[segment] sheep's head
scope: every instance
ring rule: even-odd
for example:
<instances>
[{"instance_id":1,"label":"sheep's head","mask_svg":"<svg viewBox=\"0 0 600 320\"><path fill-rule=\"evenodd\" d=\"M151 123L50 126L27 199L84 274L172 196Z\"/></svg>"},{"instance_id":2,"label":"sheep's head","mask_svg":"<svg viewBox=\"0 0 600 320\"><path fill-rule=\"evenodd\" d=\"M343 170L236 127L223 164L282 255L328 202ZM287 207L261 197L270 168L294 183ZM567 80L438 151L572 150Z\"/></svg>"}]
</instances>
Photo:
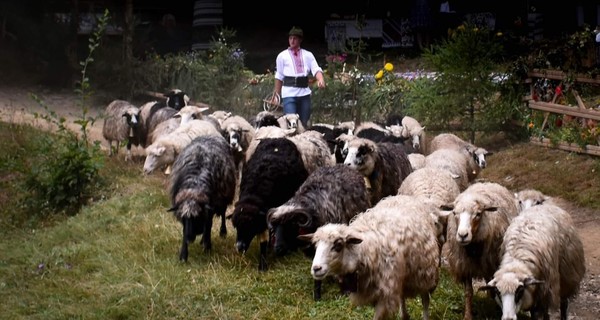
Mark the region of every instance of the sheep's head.
<instances>
[{"instance_id":1,"label":"sheep's head","mask_svg":"<svg viewBox=\"0 0 600 320\"><path fill-rule=\"evenodd\" d=\"M159 167L164 165L169 164L174 162L176 156L173 148L170 148L163 145L153 144L146 148L146 157L143 169L144 174L149 174Z\"/></svg>"},{"instance_id":2,"label":"sheep's head","mask_svg":"<svg viewBox=\"0 0 600 320\"><path fill-rule=\"evenodd\" d=\"M354 246L362 242L362 239L357 235L352 234L348 232L348 226L343 224L327 224L320 227L312 234L301 235L297 238L304 241L311 242L315 247L315 253L311 268L311 274L315 280L321 280L330 275L343 275L355 272L358 264L356 259L346 259L345 255L353 255L347 251L352 251Z\"/></svg>"},{"instance_id":3,"label":"sheep's head","mask_svg":"<svg viewBox=\"0 0 600 320\"><path fill-rule=\"evenodd\" d=\"M227 216L231 221L233 226L237 232L235 246L239 253L244 253L248 250L253 238L267 230L266 213L263 211L256 205L248 203L242 203L238 202L235 207L231 215Z\"/></svg>"},{"instance_id":4,"label":"sheep's head","mask_svg":"<svg viewBox=\"0 0 600 320\"><path fill-rule=\"evenodd\" d=\"M524 189L514 194L517 200L520 211L522 211L526 209L536 205L541 205L551 198L539 191L534 189Z\"/></svg>"},{"instance_id":5,"label":"sheep's head","mask_svg":"<svg viewBox=\"0 0 600 320\"><path fill-rule=\"evenodd\" d=\"M299 245L297 237L300 234L301 228L308 228L312 223L312 216L308 210L291 205L282 205L282 206L270 209L267 214L267 219L269 227L272 230L275 237L274 245L275 253L280 256L285 254L298 248Z\"/></svg>"},{"instance_id":6,"label":"sheep's head","mask_svg":"<svg viewBox=\"0 0 600 320\"><path fill-rule=\"evenodd\" d=\"M478 167L482 169L486 167L487 165L486 157L492 155L493 153L492 152L488 152L486 149L474 146L475 145L468 144L466 147L468 153L472 156Z\"/></svg>"},{"instance_id":7,"label":"sheep's head","mask_svg":"<svg viewBox=\"0 0 600 320\"><path fill-rule=\"evenodd\" d=\"M174 89L164 94L164 95L167 99L166 102L167 106L168 106L177 110L179 110L188 104L189 100L190 100L186 93L178 89Z\"/></svg>"},{"instance_id":8,"label":"sheep's head","mask_svg":"<svg viewBox=\"0 0 600 320\"><path fill-rule=\"evenodd\" d=\"M191 105L187 105L182 108L176 113L175 113L173 117L181 117L181 124L184 124L194 119L202 119L203 117L203 112L209 109L210 108L204 107L200 107Z\"/></svg>"},{"instance_id":9,"label":"sheep's head","mask_svg":"<svg viewBox=\"0 0 600 320\"><path fill-rule=\"evenodd\" d=\"M230 124L225 130L225 137L229 144L232 150L236 152L241 152L243 151L242 142L242 138L244 130L242 128L235 124Z\"/></svg>"},{"instance_id":10,"label":"sheep's head","mask_svg":"<svg viewBox=\"0 0 600 320\"><path fill-rule=\"evenodd\" d=\"M456 233L455 237L457 242L461 245L465 246L471 243L477 233L480 226L481 220L487 212L494 212L499 209L496 207L489 207L482 204L479 200L475 199L469 194L466 194L459 202L455 202L453 213L456 224Z\"/></svg>"},{"instance_id":11,"label":"sheep's head","mask_svg":"<svg viewBox=\"0 0 600 320\"><path fill-rule=\"evenodd\" d=\"M344 164L359 171L364 176L369 176L374 171L375 167L377 147L375 143L367 139L357 138L348 142L347 154L344 161Z\"/></svg>"},{"instance_id":12,"label":"sheep's head","mask_svg":"<svg viewBox=\"0 0 600 320\"><path fill-rule=\"evenodd\" d=\"M543 284L544 282L527 275L522 275L511 272L499 273L498 275L484 286L478 290L488 291L502 309L502 319L511 320L517 320L517 314L521 311L530 310L534 303L535 292L540 284Z\"/></svg>"},{"instance_id":13,"label":"sheep's head","mask_svg":"<svg viewBox=\"0 0 600 320\"><path fill-rule=\"evenodd\" d=\"M131 128L136 128L139 124L139 117L140 111L141 110L136 107L130 107L126 109L126 110L122 115L125 119L127 123Z\"/></svg>"}]
</instances>

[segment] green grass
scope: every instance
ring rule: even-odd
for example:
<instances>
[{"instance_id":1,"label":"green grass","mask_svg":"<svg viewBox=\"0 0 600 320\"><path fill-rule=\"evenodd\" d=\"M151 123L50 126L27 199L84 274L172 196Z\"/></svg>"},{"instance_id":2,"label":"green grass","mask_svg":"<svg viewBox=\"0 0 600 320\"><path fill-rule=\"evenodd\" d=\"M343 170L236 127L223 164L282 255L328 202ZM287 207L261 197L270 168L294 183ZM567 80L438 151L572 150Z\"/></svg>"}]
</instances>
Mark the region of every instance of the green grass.
<instances>
[{"instance_id":1,"label":"green grass","mask_svg":"<svg viewBox=\"0 0 600 320\"><path fill-rule=\"evenodd\" d=\"M121 157L108 158L101 174L110 182L94 201L88 204L75 216L37 216L31 212L23 212L16 200L23 196L17 188L19 173L28 157L34 156L30 146L39 132L31 127L0 123L0 148L10 151L0 157L0 198L3 204L0 219L0 319L217 319L372 319L373 307L351 307L347 297L339 294L336 284L328 280L324 284L323 300L316 302L312 299L313 281L309 272L310 260L299 253L283 258L269 257L270 269L264 273L257 272L257 246L255 242L244 257L234 249L235 231L228 222L229 232L225 239L218 238L218 222L213 233L213 252L206 254L197 241L190 247L189 262L178 262L181 233L180 225L167 210L169 206L165 178L160 174L144 177L141 173L142 161L124 162ZM483 174L484 178L497 180L512 187L539 186L550 194L563 191L567 199L600 209L599 200L591 197L598 194L598 159L520 144L496 152ZM433 295L430 310L432 319L461 319L463 307L462 289L442 270L441 282ZM480 293L474 301L476 319L499 318L499 311L494 302ZM408 301L411 318L421 319L421 303L417 299ZM595 170L595 176L590 176L590 170Z\"/></svg>"}]
</instances>

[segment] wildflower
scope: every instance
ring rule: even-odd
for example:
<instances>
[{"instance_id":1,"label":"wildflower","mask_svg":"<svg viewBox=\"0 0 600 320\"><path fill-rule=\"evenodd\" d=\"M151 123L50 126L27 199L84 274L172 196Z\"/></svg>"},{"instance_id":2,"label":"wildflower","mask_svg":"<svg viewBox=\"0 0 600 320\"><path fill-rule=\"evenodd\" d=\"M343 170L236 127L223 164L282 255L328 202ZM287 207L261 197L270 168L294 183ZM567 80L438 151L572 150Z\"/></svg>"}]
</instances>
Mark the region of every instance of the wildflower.
<instances>
[{"instance_id":1,"label":"wildflower","mask_svg":"<svg viewBox=\"0 0 600 320\"><path fill-rule=\"evenodd\" d=\"M503 33L501 32L497 32L496 36L497 35L499 37L503 36Z\"/></svg>"},{"instance_id":2,"label":"wildflower","mask_svg":"<svg viewBox=\"0 0 600 320\"><path fill-rule=\"evenodd\" d=\"M384 65L384 69L389 72L393 71L393 64L389 63L387 63Z\"/></svg>"},{"instance_id":3,"label":"wildflower","mask_svg":"<svg viewBox=\"0 0 600 320\"><path fill-rule=\"evenodd\" d=\"M474 28L473 29L474 32L478 32L480 30L476 27Z\"/></svg>"},{"instance_id":4,"label":"wildflower","mask_svg":"<svg viewBox=\"0 0 600 320\"><path fill-rule=\"evenodd\" d=\"M383 76L383 70L379 70L377 74L375 75L375 79L378 80L380 80Z\"/></svg>"},{"instance_id":5,"label":"wildflower","mask_svg":"<svg viewBox=\"0 0 600 320\"><path fill-rule=\"evenodd\" d=\"M457 30L462 31L466 30L465 29L465 26L463 25L459 25L457 28Z\"/></svg>"},{"instance_id":6,"label":"wildflower","mask_svg":"<svg viewBox=\"0 0 600 320\"><path fill-rule=\"evenodd\" d=\"M528 128L531 129L534 127L534 123L532 122L531 121L528 125Z\"/></svg>"}]
</instances>

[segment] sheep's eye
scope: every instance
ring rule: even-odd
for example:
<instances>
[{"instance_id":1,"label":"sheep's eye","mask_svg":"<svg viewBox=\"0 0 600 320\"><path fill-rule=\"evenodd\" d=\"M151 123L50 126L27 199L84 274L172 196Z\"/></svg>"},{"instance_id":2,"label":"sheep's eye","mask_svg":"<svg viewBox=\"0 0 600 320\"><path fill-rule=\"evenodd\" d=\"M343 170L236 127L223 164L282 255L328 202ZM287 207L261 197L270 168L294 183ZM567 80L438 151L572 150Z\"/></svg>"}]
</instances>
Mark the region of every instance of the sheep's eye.
<instances>
[{"instance_id":1,"label":"sheep's eye","mask_svg":"<svg viewBox=\"0 0 600 320\"><path fill-rule=\"evenodd\" d=\"M542 200L538 200L534 203L536 203L536 205L540 205L544 202Z\"/></svg>"},{"instance_id":2,"label":"sheep's eye","mask_svg":"<svg viewBox=\"0 0 600 320\"><path fill-rule=\"evenodd\" d=\"M525 288L523 285L519 285L515 293L515 302L517 302L521 300L523 296Z\"/></svg>"},{"instance_id":3,"label":"sheep's eye","mask_svg":"<svg viewBox=\"0 0 600 320\"><path fill-rule=\"evenodd\" d=\"M336 252L341 252L343 248L343 241L338 239L338 240L335 241L332 247L332 250Z\"/></svg>"}]
</instances>

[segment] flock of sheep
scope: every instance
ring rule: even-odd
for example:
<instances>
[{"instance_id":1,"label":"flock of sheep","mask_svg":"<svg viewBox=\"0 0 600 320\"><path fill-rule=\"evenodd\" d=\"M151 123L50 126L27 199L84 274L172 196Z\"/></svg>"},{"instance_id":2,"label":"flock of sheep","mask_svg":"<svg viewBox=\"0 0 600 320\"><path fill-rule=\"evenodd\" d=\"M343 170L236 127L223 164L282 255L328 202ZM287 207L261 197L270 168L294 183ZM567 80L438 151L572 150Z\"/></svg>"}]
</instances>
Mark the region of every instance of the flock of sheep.
<instances>
[{"instance_id":1,"label":"flock of sheep","mask_svg":"<svg viewBox=\"0 0 600 320\"><path fill-rule=\"evenodd\" d=\"M313 295L316 300L321 299L321 284L326 277L334 277L354 305L374 305L374 319L409 318L405 299L421 297L424 319L429 319L430 296L437 287L442 266L447 268L455 281L464 287L464 319L472 319L473 279L487 282L479 290L487 291L502 309L502 320L516 320L518 312L529 311L533 319L548 318L549 310L559 308L561 320L567 320L568 300L576 295L585 272L583 247L570 215L537 190L511 191L497 183L477 180L491 153L450 133L442 133L426 140L424 129L417 120L408 116L389 116L385 124L366 122L356 125L352 121L335 124L314 124L305 129L296 115L278 115L264 110L250 120L222 110L204 116L206 109L188 105L189 100L183 91L175 90L167 94L167 102L150 102L139 108L118 99L107 107L103 133L113 154L112 140L117 142L116 154L121 143L127 143L127 159L133 144L145 148L144 174L150 174L158 168L168 174L171 211L183 227L179 260L188 261L188 245L200 235L204 250L211 250L211 229L215 214L220 220L220 237L227 234L226 219L230 219L236 231L236 249L242 253L247 251L255 237L259 247L259 271L267 270L270 250L278 257L301 248L312 260L310 271L315 283ZM234 209L227 215L230 204Z\"/></svg>"}]
</instances>

